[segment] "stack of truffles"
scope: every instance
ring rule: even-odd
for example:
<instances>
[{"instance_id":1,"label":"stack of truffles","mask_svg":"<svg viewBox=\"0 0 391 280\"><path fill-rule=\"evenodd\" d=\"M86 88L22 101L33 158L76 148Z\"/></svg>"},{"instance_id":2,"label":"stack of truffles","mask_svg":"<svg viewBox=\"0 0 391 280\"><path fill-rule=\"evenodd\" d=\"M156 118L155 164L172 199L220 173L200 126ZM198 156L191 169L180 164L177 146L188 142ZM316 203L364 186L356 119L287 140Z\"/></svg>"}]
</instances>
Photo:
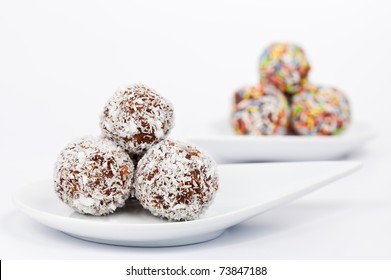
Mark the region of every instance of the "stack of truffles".
<instances>
[{"instance_id":1,"label":"stack of truffles","mask_svg":"<svg viewBox=\"0 0 391 280\"><path fill-rule=\"evenodd\" d=\"M153 215L173 220L192 220L198 218L212 202L218 188L217 168L213 159L194 146L172 140L166 139L173 126L174 120L174 111L170 102L152 89L142 84L138 84L125 87L117 91L104 107L100 123L102 135L98 137L87 137L81 138L69 144L61 151L55 166L54 178L55 192L60 199L79 213L94 215L104 215L112 213L117 209L124 206L126 201L134 194L144 208L149 210Z\"/></svg>"},{"instance_id":2,"label":"stack of truffles","mask_svg":"<svg viewBox=\"0 0 391 280\"><path fill-rule=\"evenodd\" d=\"M333 87L326 87L316 85L308 81L308 74L311 68L303 50L297 45L285 43L273 43L261 55L259 67L260 79L258 85L241 88L234 93L233 108L231 116L231 123L236 133L242 135L283 135L287 134L308 135L338 135L350 124L350 109L348 99L341 91Z\"/></svg>"}]
</instances>

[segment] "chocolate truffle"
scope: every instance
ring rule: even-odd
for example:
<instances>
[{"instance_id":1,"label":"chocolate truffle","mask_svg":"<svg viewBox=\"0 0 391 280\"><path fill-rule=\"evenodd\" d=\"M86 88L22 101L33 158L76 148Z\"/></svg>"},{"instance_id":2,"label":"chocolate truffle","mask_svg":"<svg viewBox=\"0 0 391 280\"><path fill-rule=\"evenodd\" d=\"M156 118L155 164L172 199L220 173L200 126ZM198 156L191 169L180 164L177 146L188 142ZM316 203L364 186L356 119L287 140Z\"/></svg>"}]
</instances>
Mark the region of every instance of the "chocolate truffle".
<instances>
[{"instance_id":1,"label":"chocolate truffle","mask_svg":"<svg viewBox=\"0 0 391 280\"><path fill-rule=\"evenodd\" d=\"M154 215L177 221L186 220L192 220L196 219L206 210L213 200L218 189L218 178L216 165L212 158L204 153L194 146L167 139L157 144L147 151L143 158L139 161L135 176L135 195L143 207L147 209Z\"/></svg>"},{"instance_id":2,"label":"chocolate truffle","mask_svg":"<svg viewBox=\"0 0 391 280\"><path fill-rule=\"evenodd\" d=\"M55 192L60 199L79 213L95 215L104 215L114 212L116 208L124 206L125 200L129 197L132 185L134 170L133 164L129 156L125 151L110 140L102 138L85 137L77 140L67 145L61 152L55 165L54 180Z\"/></svg>"},{"instance_id":3,"label":"chocolate truffle","mask_svg":"<svg viewBox=\"0 0 391 280\"><path fill-rule=\"evenodd\" d=\"M345 95L340 91L331 87L324 87L311 85L309 86L301 92L293 96L292 101L292 115L291 119L293 129L297 134L304 135L336 135L342 132L349 124L351 119L349 102Z\"/></svg>"},{"instance_id":4,"label":"chocolate truffle","mask_svg":"<svg viewBox=\"0 0 391 280\"><path fill-rule=\"evenodd\" d=\"M293 94L300 91L310 69L310 65L302 48L294 44L282 43L275 43L266 48L266 49L261 56L259 69L260 71L260 79L261 81L265 80L273 84L286 94Z\"/></svg>"},{"instance_id":5,"label":"chocolate truffle","mask_svg":"<svg viewBox=\"0 0 391 280\"><path fill-rule=\"evenodd\" d=\"M166 138L173 125L174 119L173 108L170 102L159 94L154 90L142 84L131 85L117 91L108 102L104 108L101 118L100 125L104 136L114 141L131 154L141 155L153 145Z\"/></svg>"},{"instance_id":6,"label":"chocolate truffle","mask_svg":"<svg viewBox=\"0 0 391 280\"><path fill-rule=\"evenodd\" d=\"M242 135L280 135L287 134L289 123L289 112L287 99L281 91L271 84L262 83L256 86L251 86L242 88L235 92L231 120L235 133Z\"/></svg>"}]
</instances>

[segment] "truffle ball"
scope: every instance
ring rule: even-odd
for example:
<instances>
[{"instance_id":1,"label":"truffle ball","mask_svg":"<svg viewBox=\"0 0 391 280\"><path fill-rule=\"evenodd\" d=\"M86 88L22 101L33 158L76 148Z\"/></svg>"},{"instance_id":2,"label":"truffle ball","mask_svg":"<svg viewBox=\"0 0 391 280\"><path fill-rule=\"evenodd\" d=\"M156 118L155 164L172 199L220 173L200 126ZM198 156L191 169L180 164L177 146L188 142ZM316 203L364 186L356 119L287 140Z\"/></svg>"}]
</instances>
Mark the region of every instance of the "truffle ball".
<instances>
[{"instance_id":1,"label":"truffle ball","mask_svg":"<svg viewBox=\"0 0 391 280\"><path fill-rule=\"evenodd\" d=\"M282 43L275 43L266 48L266 49L261 56L259 69L260 71L260 80L265 80L272 83L285 93L292 94L300 91L310 69L310 65L303 50L298 46L294 44Z\"/></svg>"},{"instance_id":2,"label":"truffle ball","mask_svg":"<svg viewBox=\"0 0 391 280\"><path fill-rule=\"evenodd\" d=\"M116 208L124 206L125 200L129 197L131 189L134 171L134 166L128 154L110 140L102 138L85 137L77 140L67 145L61 152L55 165L54 178L55 191L58 197L76 211L83 214L100 215L108 214L114 212Z\"/></svg>"},{"instance_id":3,"label":"truffle ball","mask_svg":"<svg viewBox=\"0 0 391 280\"><path fill-rule=\"evenodd\" d=\"M330 87L309 86L300 93L293 95L291 109L292 107L292 128L297 134L304 135L336 135L340 133L349 125L351 117L349 102L345 95L340 91L334 88Z\"/></svg>"},{"instance_id":4,"label":"truffle ball","mask_svg":"<svg viewBox=\"0 0 391 280\"><path fill-rule=\"evenodd\" d=\"M288 102L283 93L271 84L262 83L256 86L251 86L242 88L235 92L234 95L233 108L231 118L232 125L236 133L242 135L280 135L287 134L289 123L289 113Z\"/></svg>"},{"instance_id":5,"label":"truffle ball","mask_svg":"<svg viewBox=\"0 0 391 280\"><path fill-rule=\"evenodd\" d=\"M141 155L153 145L166 138L169 132L172 128L174 119L173 108L170 102L159 94L154 90L142 84L136 84L118 90L107 103L102 113L100 125L104 136L114 141L131 154Z\"/></svg>"},{"instance_id":6,"label":"truffle ball","mask_svg":"<svg viewBox=\"0 0 391 280\"><path fill-rule=\"evenodd\" d=\"M194 146L167 139L150 148L139 162L135 176L135 195L143 207L149 210L153 215L162 217L172 220L192 220L196 219L206 210L213 200L218 189L218 178L216 165L212 158L202 152Z\"/></svg>"}]
</instances>

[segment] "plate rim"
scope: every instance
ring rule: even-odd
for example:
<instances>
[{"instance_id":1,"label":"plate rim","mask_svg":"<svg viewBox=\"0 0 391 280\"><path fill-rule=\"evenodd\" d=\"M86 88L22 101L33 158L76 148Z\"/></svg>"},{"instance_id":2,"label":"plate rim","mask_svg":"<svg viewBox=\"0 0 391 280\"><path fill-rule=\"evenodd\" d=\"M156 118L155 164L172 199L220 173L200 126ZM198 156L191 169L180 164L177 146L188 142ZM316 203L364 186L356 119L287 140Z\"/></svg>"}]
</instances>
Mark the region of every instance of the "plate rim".
<instances>
[{"instance_id":1,"label":"plate rim","mask_svg":"<svg viewBox=\"0 0 391 280\"><path fill-rule=\"evenodd\" d=\"M349 128L353 126L361 126L366 128L366 132L355 136L348 132L348 130L344 133L337 135L315 135L311 136L307 135L269 135L265 136L259 135L242 135L234 134L232 131L231 134L212 134L190 135L186 137L186 140L190 141L212 141L216 142L220 141L235 142L246 142L250 141L255 142L319 142L342 142L355 140L366 141L374 138L378 136L379 132L371 125L367 123L358 121L351 124Z\"/></svg>"}]
</instances>

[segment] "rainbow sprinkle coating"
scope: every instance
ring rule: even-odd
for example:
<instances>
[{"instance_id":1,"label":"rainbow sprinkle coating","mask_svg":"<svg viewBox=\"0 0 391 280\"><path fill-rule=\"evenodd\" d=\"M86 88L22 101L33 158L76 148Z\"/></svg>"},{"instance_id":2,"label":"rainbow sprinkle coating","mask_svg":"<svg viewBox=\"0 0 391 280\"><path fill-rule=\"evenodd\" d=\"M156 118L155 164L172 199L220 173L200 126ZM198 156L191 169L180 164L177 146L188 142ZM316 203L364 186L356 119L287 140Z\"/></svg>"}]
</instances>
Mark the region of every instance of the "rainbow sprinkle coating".
<instances>
[{"instance_id":1,"label":"rainbow sprinkle coating","mask_svg":"<svg viewBox=\"0 0 391 280\"><path fill-rule=\"evenodd\" d=\"M293 96L291 108L292 112L291 116L292 128L297 134L304 135L338 135L347 127L351 120L349 102L345 95L340 91L331 87L323 87L311 85L304 89L299 93Z\"/></svg>"},{"instance_id":2,"label":"rainbow sprinkle coating","mask_svg":"<svg viewBox=\"0 0 391 280\"><path fill-rule=\"evenodd\" d=\"M261 81L265 80L272 83L282 91L288 94L293 94L300 91L310 69L310 65L302 48L294 44L282 43L273 43L263 52L260 58L260 63L259 68Z\"/></svg>"},{"instance_id":3,"label":"rainbow sprinkle coating","mask_svg":"<svg viewBox=\"0 0 391 280\"><path fill-rule=\"evenodd\" d=\"M242 135L281 135L286 134L289 126L289 112L287 100L283 93L271 84L258 84L260 85L241 88L235 92L233 108L231 119L233 127L236 133Z\"/></svg>"}]
</instances>

